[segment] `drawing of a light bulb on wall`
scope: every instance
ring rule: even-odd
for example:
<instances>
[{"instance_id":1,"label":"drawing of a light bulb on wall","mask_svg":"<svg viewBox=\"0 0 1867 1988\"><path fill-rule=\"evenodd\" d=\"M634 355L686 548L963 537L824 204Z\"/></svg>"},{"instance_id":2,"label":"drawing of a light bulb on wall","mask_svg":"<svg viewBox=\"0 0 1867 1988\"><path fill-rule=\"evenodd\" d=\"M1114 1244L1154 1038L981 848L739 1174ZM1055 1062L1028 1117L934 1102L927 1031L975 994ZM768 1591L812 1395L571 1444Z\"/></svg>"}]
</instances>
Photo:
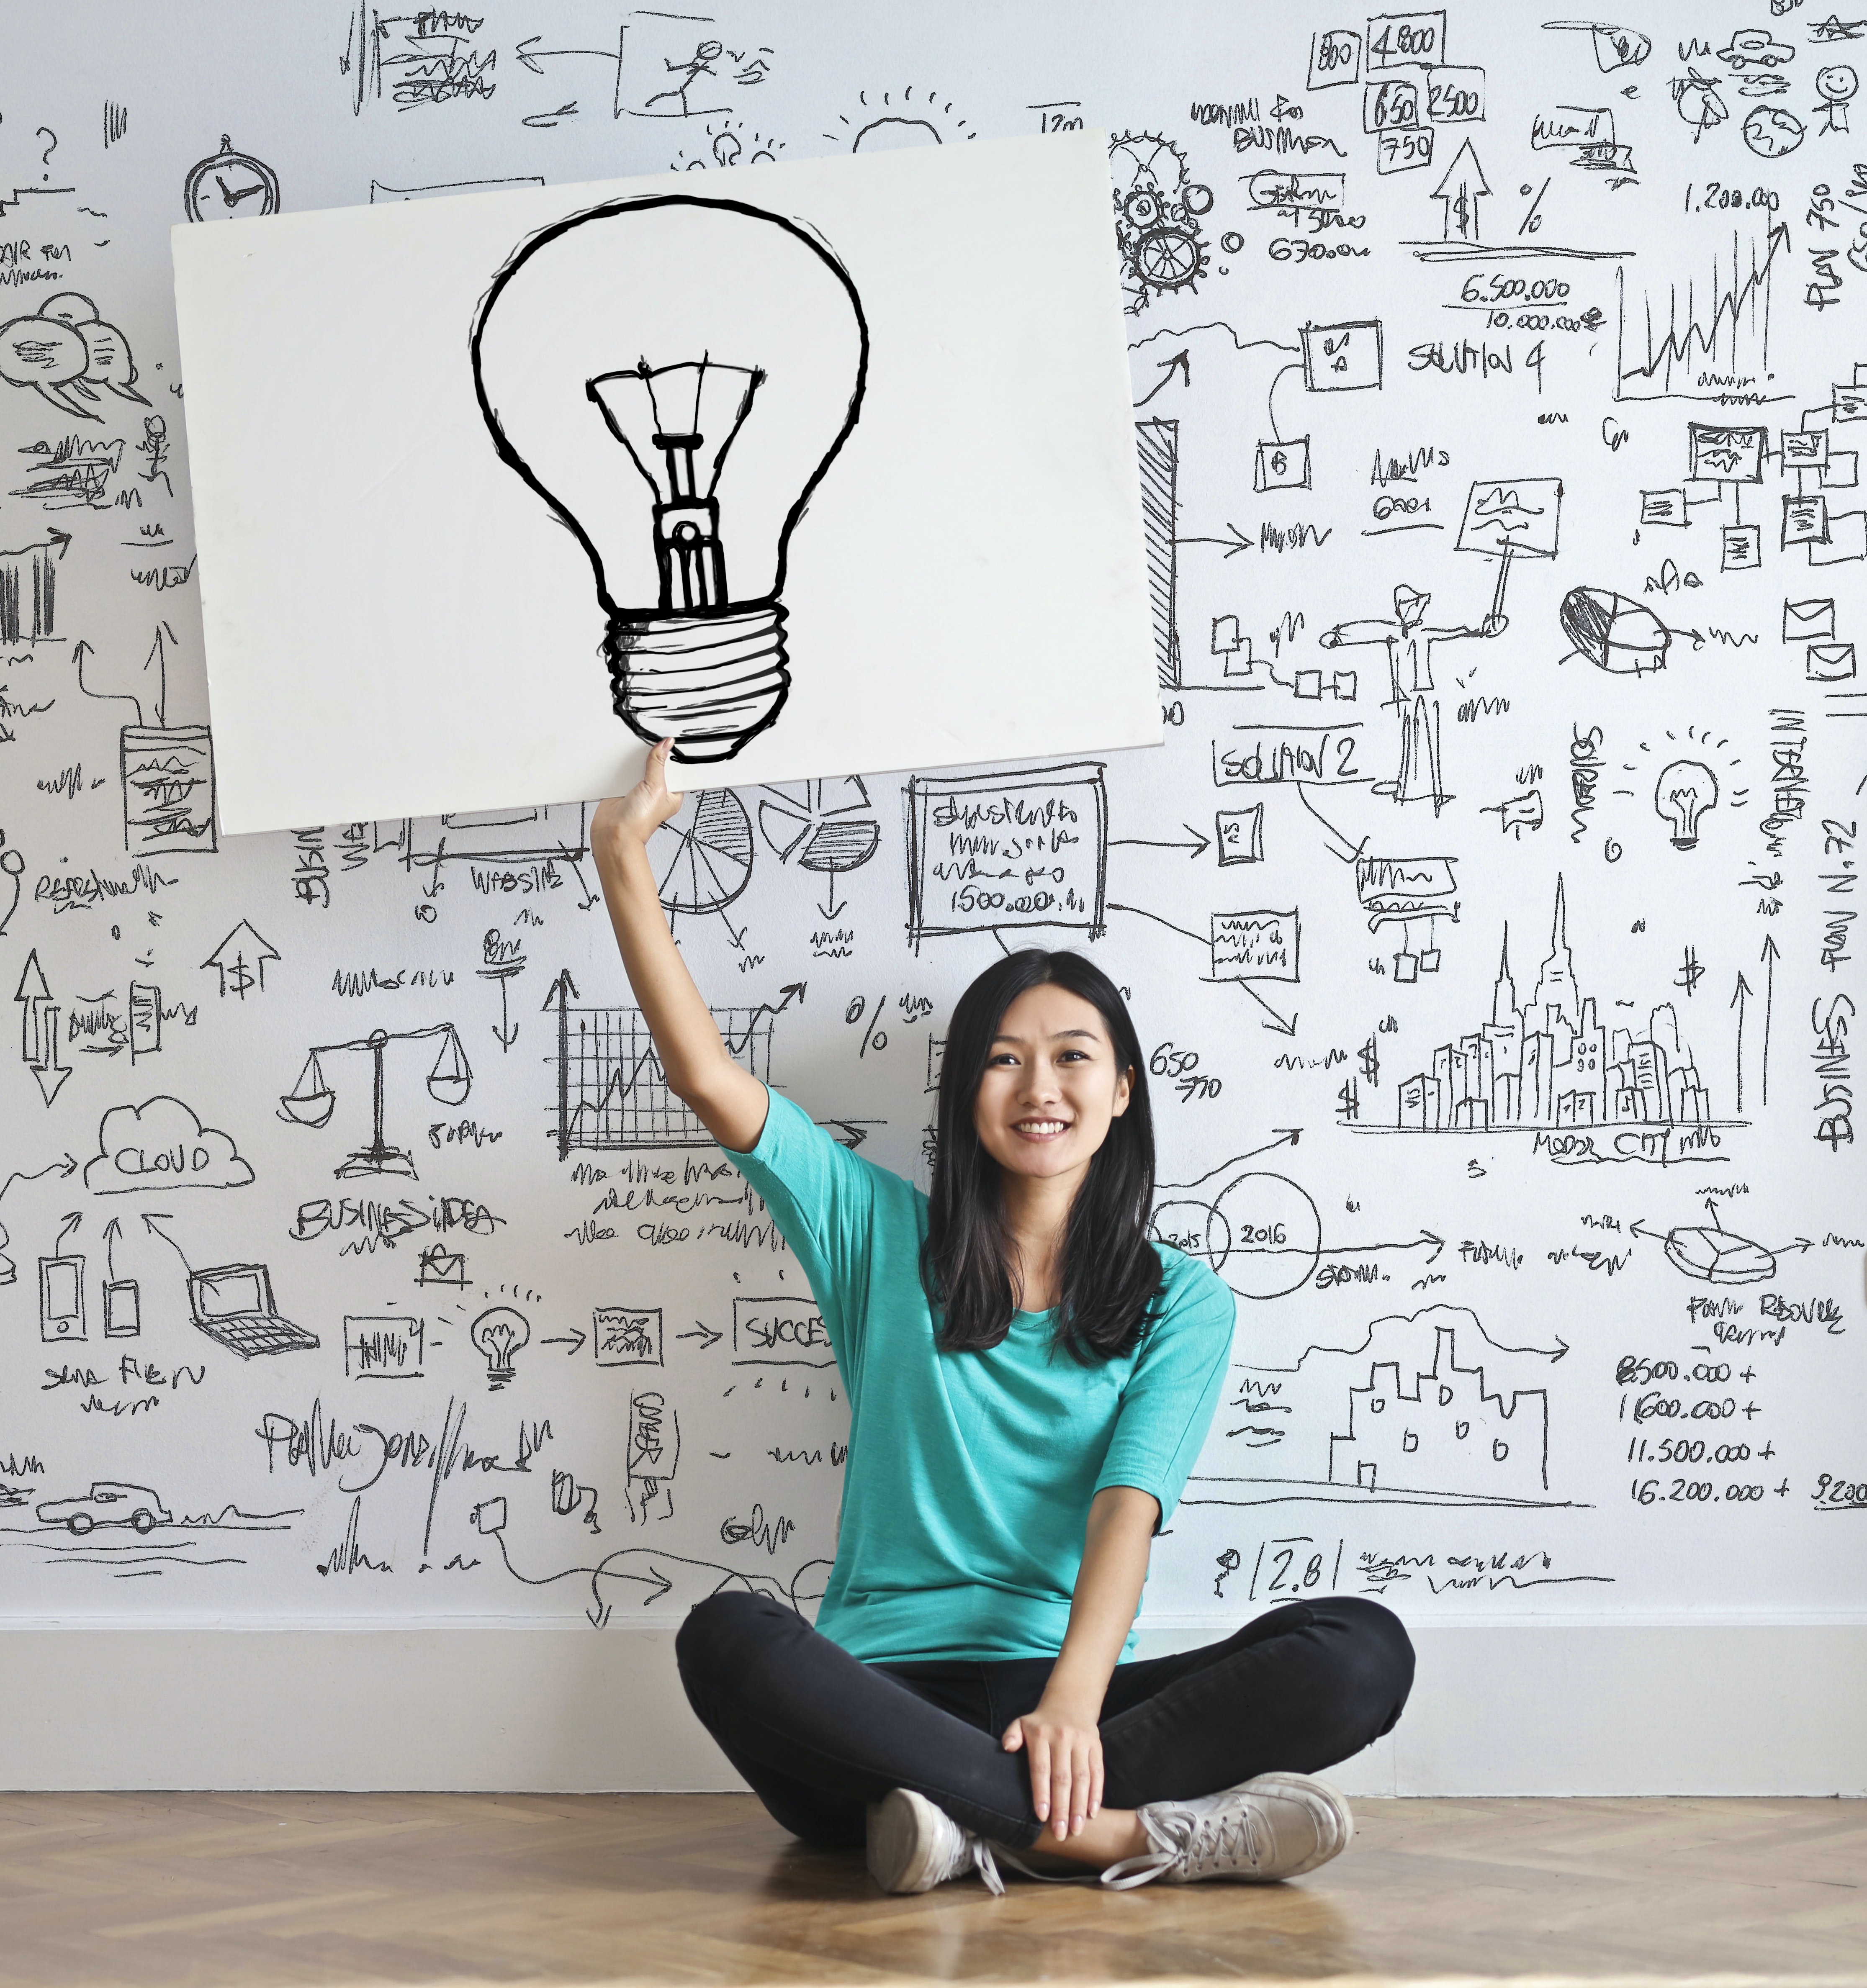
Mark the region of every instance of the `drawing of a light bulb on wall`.
<instances>
[{"instance_id":1,"label":"drawing of a light bulb on wall","mask_svg":"<svg viewBox=\"0 0 1867 1988\"><path fill-rule=\"evenodd\" d=\"M689 764L729 760L778 718L790 686L782 592L791 532L857 421L866 377L868 334L856 289L831 254L795 223L736 202L671 196L610 204L556 224L533 238L500 271L482 304L471 344L479 404L499 455L572 529L590 559L609 625L604 644L617 714L644 741L675 737L675 759Z\"/></svg>"},{"instance_id":2,"label":"drawing of a light bulb on wall","mask_svg":"<svg viewBox=\"0 0 1867 1988\"><path fill-rule=\"evenodd\" d=\"M523 1314L509 1307L497 1306L482 1312L473 1322L469 1330L470 1341L486 1360L489 1386L495 1390L502 1388L514 1378L514 1354L529 1342L529 1323Z\"/></svg>"},{"instance_id":3,"label":"drawing of a light bulb on wall","mask_svg":"<svg viewBox=\"0 0 1867 1988\"><path fill-rule=\"evenodd\" d=\"M1680 759L1667 766L1659 776L1655 790L1655 812L1669 826L1673 847L1686 851L1696 846L1701 816L1717 804L1720 786L1711 768L1700 762Z\"/></svg>"}]
</instances>

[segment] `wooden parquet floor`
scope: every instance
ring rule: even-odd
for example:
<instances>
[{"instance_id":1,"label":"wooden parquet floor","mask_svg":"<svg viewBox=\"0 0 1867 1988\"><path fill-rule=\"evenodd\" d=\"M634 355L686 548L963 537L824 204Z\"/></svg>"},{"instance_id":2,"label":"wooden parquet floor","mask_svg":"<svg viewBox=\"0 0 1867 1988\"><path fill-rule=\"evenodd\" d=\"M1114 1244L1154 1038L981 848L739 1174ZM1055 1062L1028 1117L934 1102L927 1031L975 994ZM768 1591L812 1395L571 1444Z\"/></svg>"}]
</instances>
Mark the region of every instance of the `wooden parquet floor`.
<instances>
[{"instance_id":1,"label":"wooden parquet floor","mask_svg":"<svg viewBox=\"0 0 1867 1988\"><path fill-rule=\"evenodd\" d=\"M1121 1893L1015 1881L1003 1900L969 1880L918 1897L887 1898L873 1888L858 1854L814 1853L794 1844L745 1795L0 1794L0 1983L91 1988L285 1988L285 1984L736 1983L1312 1982L1633 1985L1784 1983L1793 1988L1867 1988L1867 1804L1788 1800L1389 1800L1358 1802L1356 1844L1333 1865L1288 1885L1151 1886Z\"/></svg>"}]
</instances>

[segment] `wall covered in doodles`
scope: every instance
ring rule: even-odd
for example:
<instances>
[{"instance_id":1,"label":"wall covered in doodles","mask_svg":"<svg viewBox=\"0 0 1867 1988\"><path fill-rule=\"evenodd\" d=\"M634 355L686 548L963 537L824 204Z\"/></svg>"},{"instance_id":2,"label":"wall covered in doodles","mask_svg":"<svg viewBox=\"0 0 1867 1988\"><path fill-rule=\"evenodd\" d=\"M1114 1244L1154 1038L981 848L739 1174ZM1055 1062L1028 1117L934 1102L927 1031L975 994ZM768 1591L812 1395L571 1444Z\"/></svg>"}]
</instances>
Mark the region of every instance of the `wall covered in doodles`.
<instances>
[{"instance_id":1,"label":"wall covered in doodles","mask_svg":"<svg viewBox=\"0 0 1867 1988\"><path fill-rule=\"evenodd\" d=\"M738 164L1081 129L1107 134L1165 746L1069 759L707 791L656 837L664 904L735 1056L865 1155L923 1178L945 1017L959 989L1003 948L1080 946L1131 994L1160 1128L1159 1236L1208 1259L1240 1297L1234 1361L1217 1424L1154 1562L1148 1614L1191 1643L1279 1601L1328 1590L1380 1597L1413 1624L1859 1619L1867 1500L1860 1040L1867 723L1867 23L1764 1L1639 5L1622 25L1468 5L1371 17L1328 7L714 5L693 14L493 0L472 12L316 4L165 11L75 0L12 18L0 123L0 970L19 1026L0 1055L0 1614L15 1625L666 1625L727 1580L811 1607L833 1554L847 1414L812 1294L763 1207L668 1089L614 955L576 803L221 833L169 261L171 225L260 229L274 213L670 171L723 191ZM293 609L337 653L369 610L335 570ZM269 475L286 494L310 439L279 377ZM522 593L534 576L434 562L436 597ZM969 498L1019 529L1016 479L983 460ZM523 644L493 694L526 698Z\"/></svg>"}]
</instances>

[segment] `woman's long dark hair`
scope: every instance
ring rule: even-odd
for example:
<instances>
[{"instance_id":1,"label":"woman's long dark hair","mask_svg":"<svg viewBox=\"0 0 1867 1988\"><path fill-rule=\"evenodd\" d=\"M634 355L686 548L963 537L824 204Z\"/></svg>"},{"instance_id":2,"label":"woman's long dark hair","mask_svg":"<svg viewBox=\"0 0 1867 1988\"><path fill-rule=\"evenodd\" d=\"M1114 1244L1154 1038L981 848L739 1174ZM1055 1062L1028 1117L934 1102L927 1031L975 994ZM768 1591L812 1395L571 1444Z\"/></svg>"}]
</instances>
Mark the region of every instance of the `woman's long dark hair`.
<instances>
[{"instance_id":1,"label":"woman's long dark hair","mask_svg":"<svg viewBox=\"0 0 1867 1988\"><path fill-rule=\"evenodd\" d=\"M1118 1071L1130 1070L1133 1083L1125 1112L1114 1119L1069 1209L1061 1254L1054 1342L1084 1365L1127 1353L1142 1336L1162 1280L1162 1263L1147 1233L1155 1187L1155 1148L1145 1060L1131 1016L1118 990L1097 965L1077 952L1032 949L1009 954L975 979L959 999L948 1028L939 1096L937 1137L927 1238L921 1253L921 1278L931 1304L945 1311L938 1341L943 1351L986 1350L1003 1341L1016 1306L999 1165L980 1142L973 1117L976 1097L1006 1009L1023 992L1052 984L1091 1003L1104 1019Z\"/></svg>"}]
</instances>

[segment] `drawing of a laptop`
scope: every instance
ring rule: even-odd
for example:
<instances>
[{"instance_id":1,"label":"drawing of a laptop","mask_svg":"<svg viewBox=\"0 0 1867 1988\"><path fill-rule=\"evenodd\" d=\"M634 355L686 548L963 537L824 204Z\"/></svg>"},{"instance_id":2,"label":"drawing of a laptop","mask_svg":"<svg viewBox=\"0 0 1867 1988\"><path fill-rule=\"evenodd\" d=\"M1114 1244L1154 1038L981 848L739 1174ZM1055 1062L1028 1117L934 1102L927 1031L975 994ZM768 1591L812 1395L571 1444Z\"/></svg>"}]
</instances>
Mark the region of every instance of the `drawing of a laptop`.
<instances>
[{"instance_id":1,"label":"drawing of a laptop","mask_svg":"<svg viewBox=\"0 0 1867 1988\"><path fill-rule=\"evenodd\" d=\"M320 1346L318 1336L277 1315L267 1266L256 1264L233 1264L190 1273L188 1288L193 1324L211 1337L244 1358Z\"/></svg>"}]
</instances>

